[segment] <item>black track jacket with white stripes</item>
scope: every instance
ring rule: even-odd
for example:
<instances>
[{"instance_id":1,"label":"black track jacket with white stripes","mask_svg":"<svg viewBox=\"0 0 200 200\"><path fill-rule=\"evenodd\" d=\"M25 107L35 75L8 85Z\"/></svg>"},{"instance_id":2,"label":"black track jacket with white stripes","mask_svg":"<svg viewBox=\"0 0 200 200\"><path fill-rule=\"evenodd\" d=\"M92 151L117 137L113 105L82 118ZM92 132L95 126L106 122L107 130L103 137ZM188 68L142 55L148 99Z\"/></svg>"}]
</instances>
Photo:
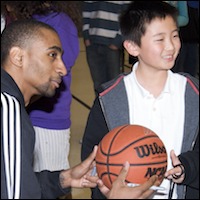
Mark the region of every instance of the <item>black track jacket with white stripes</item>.
<instances>
[{"instance_id":1,"label":"black track jacket with white stripes","mask_svg":"<svg viewBox=\"0 0 200 200\"><path fill-rule=\"evenodd\" d=\"M44 171L40 173L34 173L32 166L34 145L35 141L35 135L34 130L26 110L23 95L14 81L11 76L7 73L1 68L1 199L54 199L59 196L64 194L66 191L62 190L59 184L59 172L52 172ZM48 182L43 183L43 180L48 180Z\"/></svg>"}]
</instances>

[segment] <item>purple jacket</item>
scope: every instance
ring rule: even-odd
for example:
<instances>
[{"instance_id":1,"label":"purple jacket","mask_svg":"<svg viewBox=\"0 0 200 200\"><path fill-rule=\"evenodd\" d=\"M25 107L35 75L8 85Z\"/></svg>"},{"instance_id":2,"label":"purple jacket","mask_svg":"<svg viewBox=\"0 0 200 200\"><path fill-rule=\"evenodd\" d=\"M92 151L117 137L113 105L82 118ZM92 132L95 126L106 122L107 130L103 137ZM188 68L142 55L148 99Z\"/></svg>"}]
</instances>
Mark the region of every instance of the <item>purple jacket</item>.
<instances>
[{"instance_id":1,"label":"purple jacket","mask_svg":"<svg viewBox=\"0 0 200 200\"><path fill-rule=\"evenodd\" d=\"M43 97L29 106L28 110L33 126L36 126L44 128L61 130L59 129L66 129L71 126L70 113L70 109L72 98L70 89L71 83L71 69L73 65L74 65L79 53L79 45L78 32L76 26L68 15L64 13L56 13L54 12L47 15L34 15L33 18L40 21L44 22L52 26L58 33L61 41L62 47L64 51L63 58L64 63L67 69L67 75L63 78L63 82L57 90L55 96L51 98L47 98Z\"/></svg>"}]
</instances>

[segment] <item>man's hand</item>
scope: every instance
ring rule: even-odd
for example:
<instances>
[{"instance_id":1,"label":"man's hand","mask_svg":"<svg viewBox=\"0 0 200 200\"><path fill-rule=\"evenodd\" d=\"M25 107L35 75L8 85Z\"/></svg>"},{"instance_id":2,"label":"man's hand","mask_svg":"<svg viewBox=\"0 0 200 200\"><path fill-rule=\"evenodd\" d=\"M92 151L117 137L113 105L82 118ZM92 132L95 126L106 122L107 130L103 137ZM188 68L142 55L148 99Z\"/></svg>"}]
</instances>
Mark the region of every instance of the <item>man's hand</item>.
<instances>
[{"instance_id":1,"label":"man's hand","mask_svg":"<svg viewBox=\"0 0 200 200\"><path fill-rule=\"evenodd\" d=\"M63 170L60 174L60 183L62 187L62 188L73 187L77 188L90 187L95 187L97 184L95 180L97 180L97 177L94 177L94 179L91 183L91 181L87 179L87 175L88 177L90 175L92 170L95 165L95 160L97 150L97 146L95 146L92 153L89 156L89 157L79 164L74 167L67 170Z\"/></svg>"},{"instance_id":2,"label":"man's hand","mask_svg":"<svg viewBox=\"0 0 200 200\"><path fill-rule=\"evenodd\" d=\"M102 180L98 180L97 182L100 190L108 199L145 199L152 195L154 191L149 188L154 185L159 185L158 177L155 175L153 176L146 182L145 183L135 187L129 187L125 182L126 177L128 173L129 167L130 166L128 162L126 162L119 175L115 181L113 182L112 187L110 190L103 184Z\"/></svg>"}]
</instances>

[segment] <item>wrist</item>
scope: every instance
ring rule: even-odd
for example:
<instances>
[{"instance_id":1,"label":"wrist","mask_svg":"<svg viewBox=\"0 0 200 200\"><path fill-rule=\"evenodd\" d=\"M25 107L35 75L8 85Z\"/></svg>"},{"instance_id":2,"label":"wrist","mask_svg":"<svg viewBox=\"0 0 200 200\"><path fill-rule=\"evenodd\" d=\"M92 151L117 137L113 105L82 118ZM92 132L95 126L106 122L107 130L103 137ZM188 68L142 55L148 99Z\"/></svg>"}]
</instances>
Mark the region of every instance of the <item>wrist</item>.
<instances>
[{"instance_id":1,"label":"wrist","mask_svg":"<svg viewBox=\"0 0 200 200\"><path fill-rule=\"evenodd\" d=\"M66 169L68 170L62 170L59 176L59 178L60 184L63 189L66 188L71 187L71 182L69 176L70 178L69 173L70 175L70 169Z\"/></svg>"}]
</instances>

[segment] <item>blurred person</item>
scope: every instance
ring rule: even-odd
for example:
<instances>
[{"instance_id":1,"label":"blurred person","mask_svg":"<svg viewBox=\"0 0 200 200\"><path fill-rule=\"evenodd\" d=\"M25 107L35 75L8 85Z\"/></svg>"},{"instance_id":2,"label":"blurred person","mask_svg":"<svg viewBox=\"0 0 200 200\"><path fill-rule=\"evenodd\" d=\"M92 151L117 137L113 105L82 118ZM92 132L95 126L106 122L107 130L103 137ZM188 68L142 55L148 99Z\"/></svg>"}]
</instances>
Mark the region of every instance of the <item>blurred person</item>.
<instances>
[{"instance_id":1,"label":"blurred person","mask_svg":"<svg viewBox=\"0 0 200 200\"><path fill-rule=\"evenodd\" d=\"M1 14L1 34L4 29L5 27L5 18L3 14Z\"/></svg>"},{"instance_id":2,"label":"blurred person","mask_svg":"<svg viewBox=\"0 0 200 200\"><path fill-rule=\"evenodd\" d=\"M35 130L36 136L36 141L34 155L34 171L38 172L43 170L56 171L70 168L69 157L70 146L71 108L72 95L71 92L71 82L72 76L71 71L79 54L79 41L77 28L72 20L63 10L63 1L62 3L55 1L30 1L29 8L33 8L32 17L37 20L51 25L57 32L60 38L63 50L62 58L68 73L63 78L60 87L56 90L56 94L51 98L43 97L31 104L28 108L29 115ZM71 192L69 192L65 198L71 198Z\"/></svg>"},{"instance_id":3,"label":"blurred person","mask_svg":"<svg viewBox=\"0 0 200 200\"><path fill-rule=\"evenodd\" d=\"M187 25L189 21L188 10L187 5L187 1L164 1L166 2L173 6L178 10L178 14L177 18L178 26L181 27Z\"/></svg>"},{"instance_id":4,"label":"blurred person","mask_svg":"<svg viewBox=\"0 0 200 200\"><path fill-rule=\"evenodd\" d=\"M91 76L93 81L95 94L97 94L97 89L101 84L110 80L114 78L120 74L122 69L123 61L122 41L118 18L120 13L127 8L127 6L131 1L83 1L83 9L82 13L83 17L83 31L82 33L86 50L86 55L88 64L90 71Z\"/></svg>"},{"instance_id":5,"label":"blurred person","mask_svg":"<svg viewBox=\"0 0 200 200\"><path fill-rule=\"evenodd\" d=\"M5 13L6 11L5 7L1 2L1 34L4 29L6 25Z\"/></svg>"},{"instance_id":6,"label":"blurred person","mask_svg":"<svg viewBox=\"0 0 200 200\"><path fill-rule=\"evenodd\" d=\"M198 77L199 65L199 1L187 1L187 2L189 21L187 25L180 27L180 37L182 42L182 46L175 66L173 70L176 72L182 71L190 74L194 76Z\"/></svg>"}]
</instances>

